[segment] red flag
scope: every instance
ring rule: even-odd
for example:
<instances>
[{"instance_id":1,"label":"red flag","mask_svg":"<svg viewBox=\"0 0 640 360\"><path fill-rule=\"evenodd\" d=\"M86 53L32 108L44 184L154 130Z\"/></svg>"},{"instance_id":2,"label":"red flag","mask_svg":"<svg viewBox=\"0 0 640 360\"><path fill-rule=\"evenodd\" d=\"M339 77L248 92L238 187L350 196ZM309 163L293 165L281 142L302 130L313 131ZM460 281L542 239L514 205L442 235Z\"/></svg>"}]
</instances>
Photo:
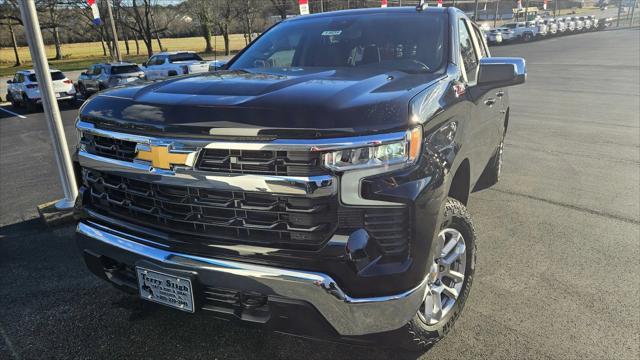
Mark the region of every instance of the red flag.
<instances>
[{"instance_id":1,"label":"red flag","mask_svg":"<svg viewBox=\"0 0 640 360\"><path fill-rule=\"evenodd\" d=\"M442 7L442 3L443 4L442 0L438 0L437 3L437 7Z\"/></svg>"},{"instance_id":2,"label":"red flag","mask_svg":"<svg viewBox=\"0 0 640 360\"><path fill-rule=\"evenodd\" d=\"M381 0L381 8L386 8L388 4L388 0Z\"/></svg>"},{"instance_id":3,"label":"red flag","mask_svg":"<svg viewBox=\"0 0 640 360\"><path fill-rule=\"evenodd\" d=\"M547 10L547 5L548 1L546 0L544 0L543 7L544 10Z\"/></svg>"}]
</instances>

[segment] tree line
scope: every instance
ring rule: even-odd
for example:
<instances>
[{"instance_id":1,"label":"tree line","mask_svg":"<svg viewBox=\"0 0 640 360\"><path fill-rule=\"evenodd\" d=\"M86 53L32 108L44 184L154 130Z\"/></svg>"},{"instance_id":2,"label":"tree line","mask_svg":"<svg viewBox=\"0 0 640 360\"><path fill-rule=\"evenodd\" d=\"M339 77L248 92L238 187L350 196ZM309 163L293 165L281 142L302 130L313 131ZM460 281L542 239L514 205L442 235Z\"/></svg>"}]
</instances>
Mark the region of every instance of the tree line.
<instances>
[{"instance_id":1,"label":"tree line","mask_svg":"<svg viewBox=\"0 0 640 360\"><path fill-rule=\"evenodd\" d=\"M162 38L202 36L205 42L204 52L209 53L214 51L212 37L217 35L223 38L224 54L230 55L230 33L244 33L245 42L249 43L255 36L273 23L299 13L297 0L96 0L101 14L102 24L96 26L92 22L92 12L86 0L34 0L45 42L55 46L55 60L64 59L64 43L97 41L101 43L103 56L110 56L114 50L107 16L107 1L111 2L119 39L124 42L126 55L153 54L154 41L159 49L163 49ZM0 46L13 48L15 56L15 64L20 66L21 62L17 48L26 45L19 8L19 0L0 0ZM380 6L380 0L309 0L309 6L312 13L353 8L374 7ZM388 0L389 6L412 5L418 1L404 0ZM465 1L458 1L457 7L465 7ZM515 4L515 0L503 2Z\"/></svg>"}]
</instances>

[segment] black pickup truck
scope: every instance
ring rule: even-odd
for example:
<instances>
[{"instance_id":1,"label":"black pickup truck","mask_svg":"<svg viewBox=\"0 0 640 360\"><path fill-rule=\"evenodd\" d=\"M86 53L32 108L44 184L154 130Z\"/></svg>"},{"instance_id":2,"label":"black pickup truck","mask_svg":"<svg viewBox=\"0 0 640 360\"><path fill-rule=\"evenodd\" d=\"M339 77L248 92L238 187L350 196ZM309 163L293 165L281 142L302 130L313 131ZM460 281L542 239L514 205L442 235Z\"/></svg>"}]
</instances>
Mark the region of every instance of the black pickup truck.
<instances>
[{"instance_id":1,"label":"black pickup truck","mask_svg":"<svg viewBox=\"0 0 640 360\"><path fill-rule=\"evenodd\" d=\"M254 323L298 336L383 344L423 351L444 336L461 312L473 281L477 238L466 206L470 193L498 182L510 109L505 87L523 83L527 75L523 58L491 58L481 30L456 8L405 7L334 12L293 18L273 26L231 60L221 71L110 89L91 98L82 106L77 123L80 139L75 157L81 196L77 199L78 245L90 270L119 288L151 301L200 316L207 314Z\"/></svg>"}]
</instances>

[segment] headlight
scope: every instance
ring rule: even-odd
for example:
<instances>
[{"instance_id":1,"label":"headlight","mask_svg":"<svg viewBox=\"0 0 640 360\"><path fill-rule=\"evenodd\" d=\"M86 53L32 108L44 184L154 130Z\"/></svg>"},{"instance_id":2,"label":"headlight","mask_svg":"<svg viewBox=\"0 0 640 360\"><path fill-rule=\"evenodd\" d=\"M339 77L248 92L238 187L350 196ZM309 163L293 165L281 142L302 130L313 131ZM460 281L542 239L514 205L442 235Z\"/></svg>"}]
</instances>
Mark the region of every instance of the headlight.
<instances>
[{"instance_id":1,"label":"headlight","mask_svg":"<svg viewBox=\"0 0 640 360\"><path fill-rule=\"evenodd\" d=\"M393 142L365 147L338 150L323 154L323 162L325 167L335 171L342 171L354 169L367 168L392 165L397 164L413 164L419 156L422 140L422 127L416 127L406 131L404 139Z\"/></svg>"}]
</instances>

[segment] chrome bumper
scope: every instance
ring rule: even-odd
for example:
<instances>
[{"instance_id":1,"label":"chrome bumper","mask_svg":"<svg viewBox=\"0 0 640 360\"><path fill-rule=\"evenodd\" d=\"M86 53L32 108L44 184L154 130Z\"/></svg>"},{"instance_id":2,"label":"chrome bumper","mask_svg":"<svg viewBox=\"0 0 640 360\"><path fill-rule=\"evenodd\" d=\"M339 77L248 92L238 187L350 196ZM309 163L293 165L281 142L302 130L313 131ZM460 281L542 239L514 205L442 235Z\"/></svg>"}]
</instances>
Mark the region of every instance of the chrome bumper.
<instances>
[{"instance_id":1,"label":"chrome bumper","mask_svg":"<svg viewBox=\"0 0 640 360\"><path fill-rule=\"evenodd\" d=\"M235 284L242 291L253 291L257 289L269 297L281 297L305 301L314 306L339 334L346 336L354 336L395 330L407 324L416 313L424 298L426 287L426 279L416 287L397 295L363 298L353 298L343 292L338 285L330 276L320 273L278 268L176 253L152 246L154 242L122 233L92 222L80 222L77 227L78 234L98 242L104 250L106 244L114 260L124 262L133 258L152 261L161 266L194 272L201 283L212 286L222 283L227 284Z\"/></svg>"}]
</instances>

